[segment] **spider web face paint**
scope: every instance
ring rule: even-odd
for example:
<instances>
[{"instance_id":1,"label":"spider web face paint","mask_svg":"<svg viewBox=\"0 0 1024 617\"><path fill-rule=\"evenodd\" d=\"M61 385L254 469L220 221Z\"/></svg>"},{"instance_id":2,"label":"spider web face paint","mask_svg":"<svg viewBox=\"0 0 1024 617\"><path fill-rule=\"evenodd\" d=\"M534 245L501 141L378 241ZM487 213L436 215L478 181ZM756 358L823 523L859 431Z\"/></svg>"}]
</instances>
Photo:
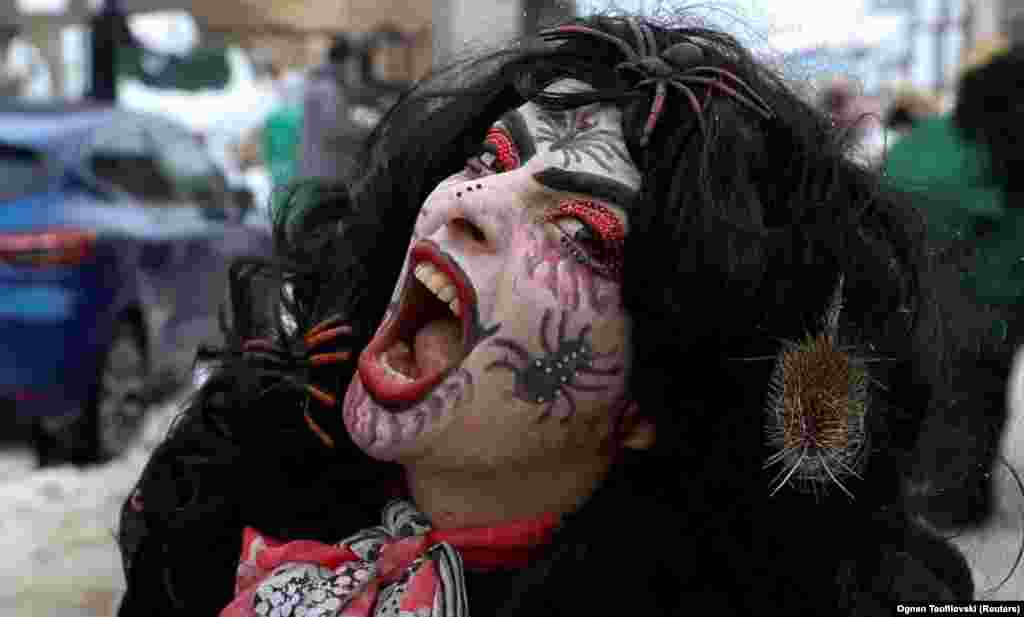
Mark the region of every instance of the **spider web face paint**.
<instances>
[{"instance_id":1,"label":"spider web face paint","mask_svg":"<svg viewBox=\"0 0 1024 617\"><path fill-rule=\"evenodd\" d=\"M549 151L562 153L561 166L565 168L582 163L585 157L597 165L606 172L613 173L616 165L631 164L631 159L621 143L621 133L609 128L603 128L595 116L593 108L562 111L540 110L536 116L539 123L536 129L535 140L540 144L546 144Z\"/></svg>"},{"instance_id":2,"label":"spider web face paint","mask_svg":"<svg viewBox=\"0 0 1024 617\"><path fill-rule=\"evenodd\" d=\"M545 290L556 300L568 309L575 311L586 305L601 315L619 307L619 287L614 277L604 276L605 270L600 263L595 267L590 256L581 254L578 249L574 251L564 235L557 239L542 232L529 233L527 247L523 259L523 278Z\"/></svg>"},{"instance_id":3,"label":"spider web face paint","mask_svg":"<svg viewBox=\"0 0 1024 617\"><path fill-rule=\"evenodd\" d=\"M614 106L595 104L568 110L547 109L531 102L519 107L518 114L536 152L533 158L542 159L545 168L555 168L570 172L588 174L617 184L629 191L636 191L640 184L640 174L626 147L621 125L621 112ZM566 78L548 87L547 91L557 93L579 92L590 88L582 82ZM617 207L628 208L630 203L615 203Z\"/></svg>"}]
</instances>

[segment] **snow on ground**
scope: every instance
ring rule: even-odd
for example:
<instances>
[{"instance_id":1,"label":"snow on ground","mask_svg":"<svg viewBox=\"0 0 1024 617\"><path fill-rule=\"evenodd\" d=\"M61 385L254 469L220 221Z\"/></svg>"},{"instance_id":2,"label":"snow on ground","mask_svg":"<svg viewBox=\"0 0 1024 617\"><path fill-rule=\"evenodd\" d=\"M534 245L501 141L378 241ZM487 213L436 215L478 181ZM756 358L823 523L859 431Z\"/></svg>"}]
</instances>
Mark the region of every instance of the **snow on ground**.
<instances>
[{"instance_id":1,"label":"snow on ground","mask_svg":"<svg viewBox=\"0 0 1024 617\"><path fill-rule=\"evenodd\" d=\"M1024 600L1024 564L1019 565L1014 571L1014 563L1024 541L1024 498L1012 477L1005 467L1000 466L995 472L997 491L997 513L992 522L982 529L960 535L951 539L965 556L972 569L977 598L987 600Z\"/></svg>"},{"instance_id":2,"label":"snow on ground","mask_svg":"<svg viewBox=\"0 0 1024 617\"><path fill-rule=\"evenodd\" d=\"M17 479L23 477L36 468L35 459L31 450L26 447L5 449L0 457L0 485Z\"/></svg>"},{"instance_id":3,"label":"snow on ground","mask_svg":"<svg viewBox=\"0 0 1024 617\"><path fill-rule=\"evenodd\" d=\"M996 481L997 515L987 527L953 540L974 566L974 579L981 598L996 600L1024 600L1024 563L1019 564L1009 580L997 591L985 594L985 590L995 587L1010 573L1024 541L1024 495L1008 469L1000 464L993 472ZM1008 405L1011 412L1003 438L1001 452L1007 463L1024 479L1024 347L1015 358L1008 389Z\"/></svg>"},{"instance_id":4,"label":"snow on ground","mask_svg":"<svg viewBox=\"0 0 1024 617\"><path fill-rule=\"evenodd\" d=\"M16 615L20 617L110 617L124 587L120 558L114 539L120 505L127 496L151 450L164 434L177 409L180 397L152 409L139 444L123 457L104 466L80 470L69 466L33 471L34 462L27 452L6 457L7 462L0 466L0 550L5 566L0 568L0 615Z\"/></svg>"}]
</instances>

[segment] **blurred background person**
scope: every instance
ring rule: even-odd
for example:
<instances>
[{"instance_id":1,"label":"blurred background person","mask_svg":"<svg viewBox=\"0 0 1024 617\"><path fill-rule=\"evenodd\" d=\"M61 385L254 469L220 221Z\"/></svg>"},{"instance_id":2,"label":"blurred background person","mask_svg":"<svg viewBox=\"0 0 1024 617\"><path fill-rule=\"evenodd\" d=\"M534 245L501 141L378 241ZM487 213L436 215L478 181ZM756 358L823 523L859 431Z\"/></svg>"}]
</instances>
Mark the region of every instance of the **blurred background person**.
<instances>
[{"instance_id":1,"label":"blurred background person","mask_svg":"<svg viewBox=\"0 0 1024 617\"><path fill-rule=\"evenodd\" d=\"M986 325L993 335L1008 345L1024 343L1024 324L1019 320L1024 293L1024 212L1022 200L1021 160L1015 146L1024 128L1024 48L1002 49L989 47L987 56L971 55L959 81L957 99L953 112L923 120L890 150L884 166L890 181L917 194L939 260L959 269L962 291L969 300L979 303L991 316Z\"/></svg>"},{"instance_id":2,"label":"blurred background person","mask_svg":"<svg viewBox=\"0 0 1024 617\"><path fill-rule=\"evenodd\" d=\"M335 37L328 51L326 61L310 71L303 101L303 124L298 177L325 180L339 183L351 180L355 173L354 162L370 133L386 112L411 85L407 78L396 79L386 71L389 52L404 53L415 42L400 31L388 26L380 26L357 42L343 35Z\"/></svg>"},{"instance_id":3,"label":"blurred background person","mask_svg":"<svg viewBox=\"0 0 1024 617\"><path fill-rule=\"evenodd\" d=\"M301 98L302 84L294 80L287 68L279 64L275 64L273 72L274 83L277 87L281 103L267 116L262 127L260 143L263 161L270 175L274 188L285 186L295 177L298 167L300 142L303 128L303 110Z\"/></svg>"},{"instance_id":4,"label":"blurred background person","mask_svg":"<svg viewBox=\"0 0 1024 617\"><path fill-rule=\"evenodd\" d=\"M376 117L360 123L353 114L352 96L360 86L359 69L355 47L345 36L337 36L333 40L324 63L312 69L309 74L302 102L302 114L303 118L299 175L304 178L314 178L338 181L343 181L348 178L356 152L376 121Z\"/></svg>"},{"instance_id":5,"label":"blurred background person","mask_svg":"<svg viewBox=\"0 0 1024 617\"><path fill-rule=\"evenodd\" d=\"M983 40L966 53L957 75L955 102L951 110L919 120L890 148L883 166L889 181L914 194L930 235L931 251L940 268L955 275L944 279L960 293L946 295L972 307L977 318L961 325L961 336L974 348L990 347L998 353L976 359L995 373L1006 371L1009 353L1018 350L1008 382L1011 405L999 451L1007 469L1020 468L1024 423L1024 407L1020 406L1024 369L1020 347L1024 340L1024 322L1021 318L1024 284L1024 210L1020 206L1020 186L1014 172L1019 165L1014 146L1023 128L1021 108L1024 103L1024 54L1020 47L1011 49L1003 37ZM1020 599L1020 568L996 547L1006 546L1017 552L1021 516L1020 491L1013 471L1000 471L991 494L977 481L968 482L967 488L942 497L936 487L911 487L910 493L936 503L930 511L956 512L972 502L991 498L993 517L982 527L965 534L947 518L944 528L964 538L974 564L989 563L998 554L999 567L975 565L975 572L999 598ZM952 452L961 451L996 426L981 414L941 414L947 435L933 442L949 444L936 450L932 464L940 471ZM1008 591L1000 591L1001 582L1011 581ZM989 540L1008 533L1013 540Z\"/></svg>"},{"instance_id":6,"label":"blurred background person","mask_svg":"<svg viewBox=\"0 0 1024 617\"><path fill-rule=\"evenodd\" d=\"M889 148L897 141L908 133L923 120L937 116L942 110L938 99L928 92L911 87L901 87L895 94L885 114L884 121L884 126L886 130L886 144Z\"/></svg>"},{"instance_id":7,"label":"blurred background person","mask_svg":"<svg viewBox=\"0 0 1024 617\"><path fill-rule=\"evenodd\" d=\"M38 49L26 42L21 36L21 28L16 25L5 24L0 26L0 98L19 98L42 99L51 96L51 79L46 63Z\"/></svg>"},{"instance_id":8,"label":"blurred background person","mask_svg":"<svg viewBox=\"0 0 1024 617\"><path fill-rule=\"evenodd\" d=\"M1001 308L1011 328L1007 335L1017 342L1024 342L1020 317L1024 295L1024 165L1020 150L1021 140L1024 136L1024 47L1018 44L1003 53L995 54L991 61L966 71L962 76L957 103L952 116L953 124L966 141L982 151L987 184L994 189L994 200L979 204L988 208L978 208L959 221L962 233L970 237L977 256L974 265L979 277L975 287L980 299Z\"/></svg>"},{"instance_id":9,"label":"blurred background person","mask_svg":"<svg viewBox=\"0 0 1024 617\"><path fill-rule=\"evenodd\" d=\"M368 35L358 55L360 87L353 98L357 120L364 124L370 123L376 125L385 111L397 102L401 95L413 85L408 78L408 67L413 58L409 55L416 45L415 37L411 37L394 27L384 25L377 28ZM370 107L370 113L357 109L363 107Z\"/></svg>"},{"instance_id":10,"label":"blurred background person","mask_svg":"<svg viewBox=\"0 0 1024 617\"><path fill-rule=\"evenodd\" d=\"M290 69L281 58L267 60L271 91L277 102L275 106L257 126L240 139L233 153L241 169L246 171L260 165L265 166L273 188L286 185L294 179L298 168L300 142L303 121L302 96L305 80L295 71Z\"/></svg>"},{"instance_id":11,"label":"blurred background person","mask_svg":"<svg viewBox=\"0 0 1024 617\"><path fill-rule=\"evenodd\" d=\"M0 49L3 53L5 60L0 68L0 97L6 98L19 97L28 79L28 73L23 65L18 65L11 61L12 50L15 38L20 30L17 26L3 25L0 29Z\"/></svg>"}]
</instances>

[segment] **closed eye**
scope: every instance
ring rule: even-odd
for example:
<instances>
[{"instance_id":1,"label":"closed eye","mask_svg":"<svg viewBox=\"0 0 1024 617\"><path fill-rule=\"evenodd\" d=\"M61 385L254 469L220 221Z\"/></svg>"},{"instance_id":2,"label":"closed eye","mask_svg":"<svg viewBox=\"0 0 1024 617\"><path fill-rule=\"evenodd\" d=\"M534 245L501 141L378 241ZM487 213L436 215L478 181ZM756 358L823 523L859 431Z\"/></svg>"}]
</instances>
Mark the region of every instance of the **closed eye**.
<instances>
[{"instance_id":1,"label":"closed eye","mask_svg":"<svg viewBox=\"0 0 1024 617\"><path fill-rule=\"evenodd\" d=\"M588 200L573 199L561 203L555 211L551 212L544 217L544 222L550 225L557 234L560 245L579 262L588 266L598 274L613 279L619 278L622 268L625 235L622 223L616 214L602 204Z\"/></svg>"}]
</instances>

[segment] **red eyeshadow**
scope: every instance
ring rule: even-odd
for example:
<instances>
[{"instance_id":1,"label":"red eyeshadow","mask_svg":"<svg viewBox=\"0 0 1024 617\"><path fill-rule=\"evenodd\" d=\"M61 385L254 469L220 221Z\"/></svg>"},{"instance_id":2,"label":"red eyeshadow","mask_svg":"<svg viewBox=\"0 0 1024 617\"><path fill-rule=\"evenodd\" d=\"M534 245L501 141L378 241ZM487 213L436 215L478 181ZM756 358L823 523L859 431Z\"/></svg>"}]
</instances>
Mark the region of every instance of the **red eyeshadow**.
<instances>
[{"instance_id":1,"label":"red eyeshadow","mask_svg":"<svg viewBox=\"0 0 1024 617\"><path fill-rule=\"evenodd\" d=\"M513 140L506 130L500 127L492 127L488 131L484 142L491 145L495 148L495 154L501 171L509 171L520 167L520 160L517 148Z\"/></svg>"},{"instance_id":2,"label":"red eyeshadow","mask_svg":"<svg viewBox=\"0 0 1024 617\"><path fill-rule=\"evenodd\" d=\"M590 227L597 232L604 245L604 254L600 266L610 278L618 279L621 274L623 259L625 230L620 219L611 209L604 205L590 200L572 199L560 203L557 209L545 215L544 222L551 222L565 216L575 217L586 223Z\"/></svg>"}]
</instances>

